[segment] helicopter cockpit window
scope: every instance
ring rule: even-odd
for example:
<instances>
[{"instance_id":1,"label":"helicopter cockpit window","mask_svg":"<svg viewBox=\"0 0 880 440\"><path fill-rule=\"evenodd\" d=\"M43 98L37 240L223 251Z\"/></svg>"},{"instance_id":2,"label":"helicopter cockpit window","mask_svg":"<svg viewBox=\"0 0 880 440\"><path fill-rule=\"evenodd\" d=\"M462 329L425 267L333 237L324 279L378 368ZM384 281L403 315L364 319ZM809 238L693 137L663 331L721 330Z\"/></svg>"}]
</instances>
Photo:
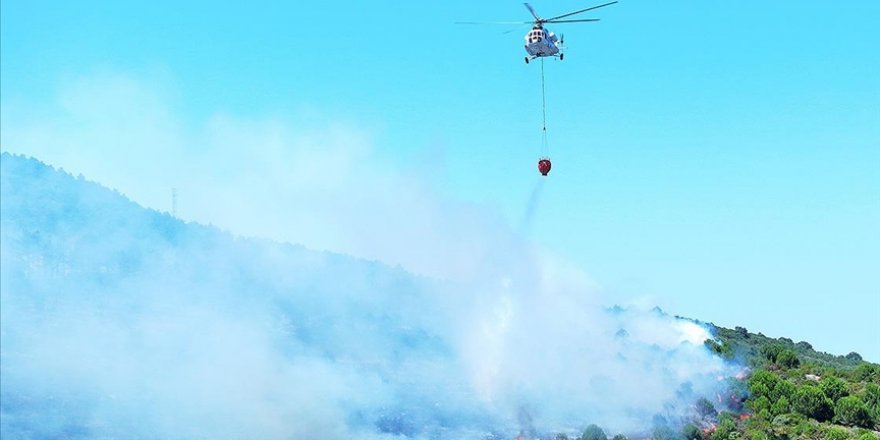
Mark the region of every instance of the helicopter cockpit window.
<instances>
[{"instance_id":1,"label":"helicopter cockpit window","mask_svg":"<svg viewBox=\"0 0 880 440\"><path fill-rule=\"evenodd\" d=\"M529 32L529 41L532 43L536 42L540 42L542 39L543 33L539 30L534 30Z\"/></svg>"}]
</instances>

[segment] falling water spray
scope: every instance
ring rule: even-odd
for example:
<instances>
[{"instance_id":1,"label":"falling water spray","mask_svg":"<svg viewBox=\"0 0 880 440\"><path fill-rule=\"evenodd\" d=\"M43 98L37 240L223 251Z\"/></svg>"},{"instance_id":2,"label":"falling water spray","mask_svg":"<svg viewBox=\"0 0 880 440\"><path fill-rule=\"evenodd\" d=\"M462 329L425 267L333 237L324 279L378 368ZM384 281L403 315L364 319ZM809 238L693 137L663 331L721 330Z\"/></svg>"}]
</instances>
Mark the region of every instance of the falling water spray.
<instances>
[{"instance_id":1,"label":"falling water spray","mask_svg":"<svg viewBox=\"0 0 880 440\"><path fill-rule=\"evenodd\" d=\"M526 236L530 235L535 215L538 208L545 183L545 179L537 179L535 185L532 190L527 202L520 229L522 235Z\"/></svg>"}]
</instances>

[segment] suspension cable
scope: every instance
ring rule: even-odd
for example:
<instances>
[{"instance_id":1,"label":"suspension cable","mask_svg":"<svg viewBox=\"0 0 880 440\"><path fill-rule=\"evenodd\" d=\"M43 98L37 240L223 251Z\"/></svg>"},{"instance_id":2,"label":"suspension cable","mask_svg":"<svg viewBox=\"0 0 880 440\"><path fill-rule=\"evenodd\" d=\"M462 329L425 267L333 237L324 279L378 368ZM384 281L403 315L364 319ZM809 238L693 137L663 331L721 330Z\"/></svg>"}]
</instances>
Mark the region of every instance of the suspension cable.
<instances>
[{"instance_id":1,"label":"suspension cable","mask_svg":"<svg viewBox=\"0 0 880 440\"><path fill-rule=\"evenodd\" d=\"M545 58L541 57L541 74L542 96L542 105L543 127L543 131L546 132L546 111L545 88L544 65L544 59Z\"/></svg>"},{"instance_id":2,"label":"suspension cable","mask_svg":"<svg viewBox=\"0 0 880 440\"><path fill-rule=\"evenodd\" d=\"M542 149L541 154L545 157L549 155L549 148L547 138L546 113L546 100L545 87L544 64L544 57L541 57L541 78L542 100Z\"/></svg>"}]
</instances>

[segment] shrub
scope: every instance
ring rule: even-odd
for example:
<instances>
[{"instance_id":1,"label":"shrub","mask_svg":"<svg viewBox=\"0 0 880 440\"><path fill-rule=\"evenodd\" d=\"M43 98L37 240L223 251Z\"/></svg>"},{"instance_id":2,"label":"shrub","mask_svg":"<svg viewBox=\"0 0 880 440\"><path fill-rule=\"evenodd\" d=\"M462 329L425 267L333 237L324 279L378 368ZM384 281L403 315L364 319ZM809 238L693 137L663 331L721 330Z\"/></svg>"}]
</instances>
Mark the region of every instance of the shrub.
<instances>
[{"instance_id":1,"label":"shrub","mask_svg":"<svg viewBox=\"0 0 880 440\"><path fill-rule=\"evenodd\" d=\"M836 377L828 376L821 380L819 386L823 393L835 404L839 399L848 395L849 394L846 382Z\"/></svg>"},{"instance_id":2,"label":"shrub","mask_svg":"<svg viewBox=\"0 0 880 440\"><path fill-rule=\"evenodd\" d=\"M863 400L872 416L877 423L880 423L880 386L871 383L866 385L863 397Z\"/></svg>"},{"instance_id":3,"label":"shrub","mask_svg":"<svg viewBox=\"0 0 880 440\"><path fill-rule=\"evenodd\" d=\"M797 355L794 351L789 349L785 349L777 355L777 363L787 368L796 368L800 365L800 361Z\"/></svg>"},{"instance_id":4,"label":"shrub","mask_svg":"<svg viewBox=\"0 0 880 440\"><path fill-rule=\"evenodd\" d=\"M874 366L868 363L860 363L852 372L852 376L854 380L858 381L869 382L873 380L877 377L878 373L878 369Z\"/></svg>"},{"instance_id":5,"label":"shrub","mask_svg":"<svg viewBox=\"0 0 880 440\"><path fill-rule=\"evenodd\" d=\"M727 405L738 412L742 409L742 402L745 402L749 395L748 385L747 381L730 378L725 382L730 396L730 400Z\"/></svg>"},{"instance_id":6,"label":"shrub","mask_svg":"<svg viewBox=\"0 0 880 440\"><path fill-rule=\"evenodd\" d=\"M788 399L784 396L779 399L779 400L772 404L770 411L774 416L789 413L791 410L791 405Z\"/></svg>"},{"instance_id":7,"label":"shrub","mask_svg":"<svg viewBox=\"0 0 880 440\"><path fill-rule=\"evenodd\" d=\"M754 430L748 430L746 434L748 439L753 440L769 440L769 438L768 434L760 430L756 430L752 429Z\"/></svg>"},{"instance_id":8,"label":"shrub","mask_svg":"<svg viewBox=\"0 0 880 440\"><path fill-rule=\"evenodd\" d=\"M723 411L719 414L718 419L720 424L721 423L727 421L735 423L738 419L738 415L732 412L728 411Z\"/></svg>"},{"instance_id":9,"label":"shrub","mask_svg":"<svg viewBox=\"0 0 880 440\"><path fill-rule=\"evenodd\" d=\"M733 347L728 341L724 341L720 343L712 339L708 339L703 343L709 350L718 355L724 358L729 359L733 357Z\"/></svg>"},{"instance_id":10,"label":"shrub","mask_svg":"<svg viewBox=\"0 0 880 440\"><path fill-rule=\"evenodd\" d=\"M711 439L714 440L729 440L734 432L736 432L736 424L731 420L725 419L718 424L716 429L713 433Z\"/></svg>"},{"instance_id":11,"label":"shrub","mask_svg":"<svg viewBox=\"0 0 880 440\"><path fill-rule=\"evenodd\" d=\"M848 431L842 428L832 427L826 433L823 440L847 440L849 437Z\"/></svg>"},{"instance_id":12,"label":"shrub","mask_svg":"<svg viewBox=\"0 0 880 440\"><path fill-rule=\"evenodd\" d=\"M654 428L652 436L652 440L678 440L681 438L673 429L668 426L664 425L665 426L658 426Z\"/></svg>"},{"instance_id":13,"label":"shrub","mask_svg":"<svg viewBox=\"0 0 880 440\"><path fill-rule=\"evenodd\" d=\"M704 397L699 398L695 405L697 411L699 415L703 418L716 416L718 414L712 402Z\"/></svg>"},{"instance_id":14,"label":"shrub","mask_svg":"<svg viewBox=\"0 0 880 440\"><path fill-rule=\"evenodd\" d=\"M692 424L687 424L683 429L682 434L686 440L702 440L702 431L696 426Z\"/></svg>"},{"instance_id":15,"label":"shrub","mask_svg":"<svg viewBox=\"0 0 880 440\"><path fill-rule=\"evenodd\" d=\"M771 405L770 401L767 396L762 396L755 399L750 399L747 404L747 406L752 412L756 413L760 413L764 410L771 411Z\"/></svg>"},{"instance_id":16,"label":"shrub","mask_svg":"<svg viewBox=\"0 0 880 440\"><path fill-rule=\"evenodd\" d=\"M872 421L867 408L861 399L855 396L848 396L840 399L835 406L835 412L834 421L841 424L853 426L868 427L872 426Z\"/></svg>"},{"instance_id":17,"label":"shrub","mask_svg":"<svg viewBox=\"0 0 880 440\"><path fill-rule=\"evenodd\" d=\"M819 388L811 385L804 385L799 388L795 394L792 404L793 409L797 412L811 418L821 421L825 421L830 420L833 416L833 412L832 403Z\"/></svg>"},{"instance_id":18,"label":"shrub","mask_svg":"<svg viewBox=\"0 0 880 440\"><path fill-rule=\"evenodd\" d=\"M867 405L872 406L876 406L880 405L880 387L876 384L871 383L866 385L865 390L865 396L864 400Z\"/></svg>"},{"instance_id":19,"label":"shrub","mask_svg":"<svg viewBox=\"0 0 880 440\"><path fill-rule=\"evenodd\" d=\"M811 344L805 341L801 341L796 344L797 348L803 351L812 350L813 348Z\"/></svg>"},{"instance_id":20,"label":"shrub","mask_svg":"<svg viewBox=\"0 0 880 440\"><path fill-rule=\"evenodd\" d=\"M776 402L785 397L789 402L794 395L796 391L796 386L792 383L785 380L779 380L776 384L772 390L770 396L771 402Z\"/></svg>"},{"instance_id":21,"label":"shrub","mask_svg":"<svg viewBox=\"0 0 880 440\"><path fill-rule=\"evenodd\" d=\"M774 373L764 370L759 370L750 377L748 383L750 393L752 398L763 396L771 397L770 393L777 385L780 380Z\"/></svg>"},{"instance_id":22,"label":"shrub","mask_svg":"<svg viewBox=\"0 0 880 440\"><path fill-rule=\"evenodd\" d=\"M761 353L766 359L772 363L776 363L778 355L782 352L783 348L780 344L766 344L761 347Z\"/></svg>"},{"instance_id":23,"label":"shrub","mask_svg":"<svg viewBox=\"0 0 880 440\"><path fill-rule=\"evenodd\" d=\"M796 413L790 413L777 416L772 420L772 425L777 428L784 428L798 425L807 420L802 414Z\"/></svg>"}]
</instances>

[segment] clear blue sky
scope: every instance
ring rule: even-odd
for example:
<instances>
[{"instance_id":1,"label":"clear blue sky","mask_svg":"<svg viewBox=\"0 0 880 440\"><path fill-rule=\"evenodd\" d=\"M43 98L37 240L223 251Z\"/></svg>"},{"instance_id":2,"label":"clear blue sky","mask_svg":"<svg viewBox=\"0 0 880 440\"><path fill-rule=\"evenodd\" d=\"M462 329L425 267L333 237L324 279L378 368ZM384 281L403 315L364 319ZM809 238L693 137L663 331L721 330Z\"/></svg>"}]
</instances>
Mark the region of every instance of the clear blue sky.
<instances>
[{"instance_id":1,"label":"clear blue sky","mask_svg":"<svg viewBox=\"0 0 880 440\"><path fill-rule=\"evenodd\" d=\"M852 350L880 362L880 40L880 2L758 1L722 2L626 0L590 15L603 21L552 29L566 34L566 61L547 61L547 99L553 173L548 177L530 234L532 240L575 261L589 273L612 302L647 296L675 313L813 343L817 348L843 354ZM516 226L537 178L535 163L540 147L539 64L523 64L522 29L505 35L506 27L454 26L454 21L528 19L520 2L338 2L247 2L232 6L219 2L55 2L3 0L0 50L3 132L15 130L12 122L50 113L64 84L97 71L123 72L170 89L177 125L195 125L219 112L245 117L295 113L311 107L328 116L369 128L380 155L405 168L438 150L443 166L432 182L444 196L490 207ZM593 4L568 0L532 2L541 14L553 15ZM4 138L3 150L40 155L39 149L17 147Z\"/></svg>"}]
</instances>

